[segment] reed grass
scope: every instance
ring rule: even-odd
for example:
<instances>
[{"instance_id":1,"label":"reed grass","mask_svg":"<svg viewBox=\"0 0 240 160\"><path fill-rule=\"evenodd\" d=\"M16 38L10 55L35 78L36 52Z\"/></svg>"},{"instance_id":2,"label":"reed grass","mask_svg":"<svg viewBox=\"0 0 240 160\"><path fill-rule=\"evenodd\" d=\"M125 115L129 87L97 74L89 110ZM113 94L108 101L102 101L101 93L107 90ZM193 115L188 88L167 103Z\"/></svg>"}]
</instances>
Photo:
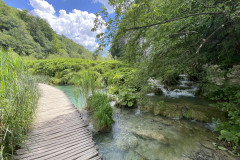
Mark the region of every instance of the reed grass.
<instances>
[{"instance_id":1,"label":"reed grass","mask_svg":"<svg viewBox=\"0 0 240 160\"><path fill-rule=\"evenodd\" d=\"M113 122L112 115L113 117L113 109L110 105L109 101L110 101L106 93L102 93L96 92L96 79L93 72L87 72L83 73L82 76L79 77L76 89L74 92L74 96L76 101L76 105L81 96L81 99L85 98L86 100L86 108L93 113L93 122L94 127L100 131L107 131L110 129ZM79 108L78 105L77 108Z\"/></svg>"},{"instance_id":2,"label":"reed grass","mask_svg":"<svg viewBox=\"0 0 240 160\"><path fill-rule=\"evenodd\" d=\"M21 143L25 138L28 130L33 119L33 116L35 111L38 98L38 91L37 86L33 79L26 69L22 59L17 56L12 54L11 51L6 51L0 50L0 142L1 146L0 155L0 159L12 159L12 154L13 156L15 150L19 147Z\"/></svg>"}]
</instances>

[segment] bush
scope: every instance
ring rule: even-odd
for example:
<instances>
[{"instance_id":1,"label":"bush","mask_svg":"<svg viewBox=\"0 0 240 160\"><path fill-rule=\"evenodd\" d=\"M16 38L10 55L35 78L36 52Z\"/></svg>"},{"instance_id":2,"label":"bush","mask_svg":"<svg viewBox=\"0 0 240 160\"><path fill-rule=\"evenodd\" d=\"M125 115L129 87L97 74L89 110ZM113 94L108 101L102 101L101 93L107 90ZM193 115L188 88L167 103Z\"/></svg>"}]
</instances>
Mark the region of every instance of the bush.
<instances>
[{"instance_id":1,"label":"bush","mask_svg":"<svg viewBox=\"0 0 240 160\"><path fill-rule=\"evenodd\" d=\"M0 69L0 113L1 111L0 120L0 138L1 146L0 157L6 158L13 155L14 151L21 143L24 139L26 133L29 128L32 121L36 106L38 98L38 92L36 84L31 77L27 72L22 60L18 57L14 57L10 52L5 52L0 49L0 64L1 62Z\"/></svg>"},{"instance_id":2,"label":"bush","mask_svg":"<svg viewBox=\"0 0 240 160\"><path fill-rule=\"evenodd\" d=\"M219 108L223 111L227 113L227 121L223 122L222 122L217 126L216 130L220 132L219 140L225 141L225 139L228 144L227 145L228 147L232 147L236 152L239 152L240 140L240 85L236 86L233 86L227 83L227 82L223 85L222 86L218 86L208 82L209 83L202 84L202 95L208 98L208 99L215 100L217 103L214 105Z\"/></svg>"},{"instance_id":3,"label":"bush","mask_svg":"<svg viewBox=\"0 0 240 160\"><path fill-rule=\"evenodd\" d=\"M99 80L98 81L97 87L101 87L101 82L103 78L107 81L111 79L113 75L113 73L115 73L119 72L117 68L125 68L126 65L121 62L117 61L95 61L83 59L75 58L57 58L55 59L33 60L25 60L25 62L29 67L29 71L31 71L31 73L36 74L45 75L51 77L52 81L51 82L55 84L77 84L78 82L79 77L84 73L89 71L90 72L94 73L95 77ZM128 68L125 69L129 70ZM104 74L107 73L106 75Z\"/></svg>"},{"instance_id":4,"label":"bush","mask_svg":"<svg viewBox=\"0 0 240 160\"><path fill-rule=\"evenodd\" d=\"M94 112L93 113L94 124L96 127L96 128L102 131L106 131L106 130L110 129L113 122L112 115L113 117L113 109L110 105L109 103L109 99L107 95L105 94L99 93L95 93L95 94L90 97L89 96L88 103L89 109Z\"/></svg>"}]
</instances>

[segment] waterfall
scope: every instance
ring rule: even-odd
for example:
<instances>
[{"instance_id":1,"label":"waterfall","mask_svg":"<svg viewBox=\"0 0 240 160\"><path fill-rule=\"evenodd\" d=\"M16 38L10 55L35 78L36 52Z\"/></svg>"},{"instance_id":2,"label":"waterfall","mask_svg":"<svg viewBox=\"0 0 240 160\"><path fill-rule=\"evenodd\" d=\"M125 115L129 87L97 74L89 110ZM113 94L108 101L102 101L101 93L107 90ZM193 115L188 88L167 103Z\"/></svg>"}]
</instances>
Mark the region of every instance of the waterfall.
<instances>
[{"instance_id":1,"label":"waterfall","mask_svg":"<svg viewBox=\"0 0 240 160\"><path fill-rule=\"evenodd\" d=\"M153 85L162 90L163 94L163 95L175 98L177 98L181 96L191 97L195 97L194 93L196 92L198 88L197 84L192 81L189 81L186 75L184 74L180 74L179 77L179 85L174 85L174 88L176 89L171 90L167 87L161 84L160 84L158 80L150 79L149 80L149 84L153 86Z\"/></svg>"}]
</instances>

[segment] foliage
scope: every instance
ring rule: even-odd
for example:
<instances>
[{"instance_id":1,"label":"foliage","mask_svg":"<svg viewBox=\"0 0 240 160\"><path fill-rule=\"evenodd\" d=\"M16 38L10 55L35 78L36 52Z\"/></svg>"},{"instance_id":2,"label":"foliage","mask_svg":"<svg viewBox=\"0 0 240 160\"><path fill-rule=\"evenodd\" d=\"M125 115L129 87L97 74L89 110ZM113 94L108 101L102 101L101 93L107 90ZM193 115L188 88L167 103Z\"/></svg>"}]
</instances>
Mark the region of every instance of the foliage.
<instances>
[{"instance_id":1,"label":"foliage","mask_svg":"<svg viewBox=\"0 0 240 160\"><path fill-rule=\"evenodd\" d=\"M78 105L77 99L78 101L80 95L80 97L85 97L87 102L90 94L94 95L95 91L95 81L96 81L93 73L89 72L85 72L81 74L77 82L76 87L77 88L75 92L74 93L75 98Z\"/></svg>"},{"instance_id":2,"label":"foliage","mask_svg":"<svg viewBox=\"0 0 240 160\"><path fill-rule=\"evenodd\" d=\"M94 74L96 82L96 86L102 86L101 82L104 81L107 83L111 77L112 73L116 73L119 68L120 71L120 68L125 68L127 65L121 62L117 61L96 61L83 59L71 58L59 58L55 59L35 60L26 60L25 62L29 67L29 71L33 73L34 74L46 75L51 77L51 82L55 84L78 84L78 81L80 77L88 71Z\"/></svg>"},{"instance_id":3,"label":"foliage","mask_svg":"<svg viewBox=\"0 0 240 160\"><path fill-rule=\"evenodd\" d=\"M106 131L110 128L114 121L113 121L112 117L113 113L113 109L108 102L108 104L107 104L103 104L100 106L98 111L93 113L95 114L93 115L94 119L94 122L97 126L99 130L103 131L107 130Z\"/></svg>"},{"instance_id":4,"label":"foliage","mask_svg":"<svg viewBox=\"0 0 240 160\"><path fill-rule=\"evenodd\" d=\"M109 90L111 94L113 94L117 95L119 101L121 106L126 106L131 107L135 106L136 102L137 97L138 98L137 94L136 94L138 90L138 85L136 80L135 82L136 75L135 75L137 71L133 69L127 68L120 68L119 70L115 70L115 72L108 73L103 76L109 76L107 84L111 87L110 88Z\"/></svg>"},{"instance_id":5,"label":"foliage","mask_svg":"<svg viewBox=\"0 0 240 160\"><path fill-rule=\"evenodd\" d=\"M121 102L120 104L123 106L126 106L131 107L135 105L136 103L136 99L138 96L136 94L136 89L132 88L126 88L128 87L124 88L120 90L119 91L119 96L118 96Z\"/></svg>"},{"instance_id":6,"label":"foliage","mask_svg":"<svg viewBox=\"0 0 240 160\"><path fill-rule=\"evenodd\" d=\"M99 130L103 130L103 131L108 129L112 127L111 126L113 122L112 115L113 117L113 109L110 105L109 103L109 99L106 94L98 93L96 93L89 98L88 103L90 104L88 104L90 108L93 112L94 123Z\"/></svg>"},{"instance_id":7,"label":"foliage","mask_svg":"<svg viewBox=\"0 0 240 160\"><path fill-rule=\"evenodd\" d=\"M53 31L49 24L44 20L38 17L33 16L26 10L18 10L14 8L8 6L2 1L0 1L0 46L6 49L11 48L20 55L27 56L32 56L38 59L56 57L69 57L89 59L93 59L93 54L82 46L77 44L71 40L63 36L57 35L56 31Z\"/></svg>"},{"instance_id":8,"label":"foliage","mask_svg":"<svg viewBox=\"0 0 240 160\"><path fill-rule=\"evenodd\" d=\"M24 140L26 132L29 128L32 121L36 106L38 97L38 92L36 84L33 80L30 74L26 72L26 68L22 60L18 56L14 56L11 52L5 52L0 49L0 113L1 111L0 120L0 137L1 147L0 156L7 159L13 154L15 150L20 144Z\"/></svg>"},{"instance_id":9,"label":"foliage","mask_svg":"<svg viewBox=\"0 0 240 160\"><path fill-rule=\"evenodd\" d=\"M227 141L229 146L234 147L232 148L236 150L239 149L240 139L240 118L239 120L240 114L240 86L234 86L230 85L226 82L223 86L217 86L209 82L204 82L206 83L202 84L202 89L204 94L203 95L210 99L214 100L219 102L215 105L227 113L228 121L222 122L219 124L216 130L221 132L220 133L219 139L221 140L225 140ZM207 93L205 92L203 91L207 91Z\"/></svg>"},{"instance_id":10,"label":"foliage","mask_svg":"<svg viewBox=\"0 0 240 160\"><path fill-rule=\"evenodd\" d=\"M140 62L149 58L152 71L155 72L153 68L157 68L161 65L160 70L163 75L166 71L173 70L180 70L190 68L198 69L203 63L221 63L228 64L239 60L240 52L239 48L240 44L239 19L239 14L240 2L236 0L228 1L208 0L189 0L185 1L179 0L174 1L164 0L134 1L128 0L124 1L120 0L108 2L114 7L116 13L114 17L109 16L105 8L97 14L93 31L102 25L106 25L108 30L104 33L100 33L97 37L101 46L105 46L111 41L111 53L115 56L121 57L124 60L131 62ZM102 17L105 21L101 21ZM180 61L182 63L176 63Z\"/></svg>"}]
</instances>

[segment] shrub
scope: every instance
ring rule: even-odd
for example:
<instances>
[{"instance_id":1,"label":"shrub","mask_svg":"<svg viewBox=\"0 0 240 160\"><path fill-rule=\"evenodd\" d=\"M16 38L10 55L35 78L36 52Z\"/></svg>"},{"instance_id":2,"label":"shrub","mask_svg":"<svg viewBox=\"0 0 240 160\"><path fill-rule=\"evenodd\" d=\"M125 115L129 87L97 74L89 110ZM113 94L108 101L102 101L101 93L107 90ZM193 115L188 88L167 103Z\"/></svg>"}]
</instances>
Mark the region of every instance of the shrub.
<instances>
[{"instance_id":1,"label":"shrub","mask_svg":"<svg viewBox=\"0 0 240 160\"><path fill-rule=\"evenodd\" d=\"M110 105L109 103L109 99L106 94L98 93L96 93L89 98L88 102L89 108L93 113L94 124L96 128L102 131L106 131L106 130L110 129L113 122L112 115L113 117L113 109Z\"/></svg>"}]
</instances>

